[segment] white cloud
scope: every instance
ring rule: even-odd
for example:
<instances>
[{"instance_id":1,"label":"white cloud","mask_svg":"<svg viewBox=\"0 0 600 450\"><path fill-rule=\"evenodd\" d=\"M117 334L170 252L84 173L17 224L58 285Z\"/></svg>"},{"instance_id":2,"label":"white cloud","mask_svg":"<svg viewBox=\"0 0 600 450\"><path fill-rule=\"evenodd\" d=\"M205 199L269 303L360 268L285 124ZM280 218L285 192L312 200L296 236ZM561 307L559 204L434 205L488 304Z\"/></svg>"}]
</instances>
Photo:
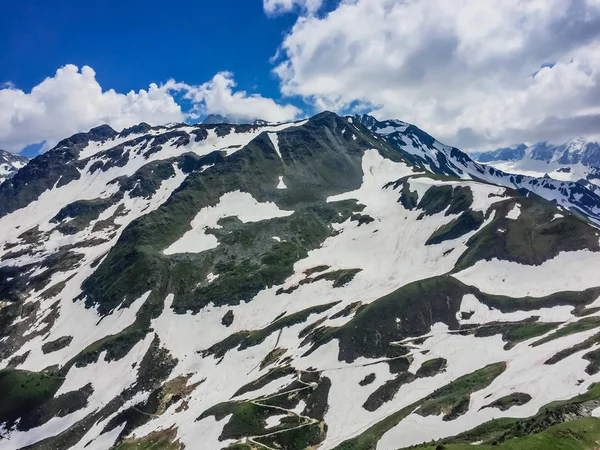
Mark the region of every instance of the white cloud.
<instances>
[{"instance_id":1,"label":"white cloud","mask_svg":"<svg viewBox=\"0 0 600 450\"><path fill-rule=\"evenodd\" d=\"M236 84L231 73L227 72L220 72L214 76L212 80L201 85L195 86L184 83L169 80L164 87L169 91L179 91L184 93L184 97L190 100L195 105L192 114L199 115L210 113L217 113L237 119L246 120L260 119L274 122L291 120L297 117L301 111L292 105L280 105L272 99L263 97L258 94L250 94L245 91L233 91Z\"/></svg>"},{"instance_id":2,"label":"white cloud","mask_svg":"<svg viewBox=\"0 0 600 450\"><path fill-rule=\"evenodd\" d=\"M234 92L235 81L230 73L219 73L211 81L200 86L195 86L169 81L163 85L151 84L146 90L132 91L126 94L103 89L96 79L94 70L86 65L80 69L73 65L66 65L56 71L56 75L47 78L27 93L8 82L0 86L0 148L17 153L25 146L46 141L45 150L51 147L58 141L80 131L86 131L95 126L106 123L118 130L142 122L158 125L170 122L181 122L196 113L218 113L230 115L240 118L257 117L275 121L293 119L300 111L291 105L280 106L271 99L249 94L243 91ZM182 93L192 101L192 113L184 112L173 96L177 92Z\"/></svg>"},{"instance_id":3,"label":"white cloud","mask_svg":"<svg viewBox=\"0 0 600 450\"><path fill-rule=\"evenodd\" d=\"M321 7L324 0L263 0L263 5L265 12L269 15L275 15L289 12L297 8L304 13L315 14Z\"/></svg>"},{"instance_id":4,"label":"white cloud","mask_svg":"<svg viewBox=\"0 0 600 450\"><path fill-rule=\"evenodd\" d=\"M380 117L395 117L414 123L450 144L473 148L515 143L519 140L566 139L578 134L591 134L595 117L597 134L600 122L600 3L596 0L505 0L498 2L475 0L343 0L336 9L324 17L300 17L279 50L281 62L275 69L284 95L300 95L319 108L343 110L357 104L366 107ZM540 68L550 62L553 66Z\"/></svg>"},{"instance_id":5,"label":"white cloud","mask_svg":"<svg viewBox=\"0 0 600 450\"><path fill-rule=\"evenodd\" d=\"M67 65L57 70L55 76L47 78L27 93L18 89L12 84L7 84L0 92L0 146L10 151L19 151L26 145L47 141L47 147L68 136L106 122L117 130L144 121L155 124L184 120L184 115L179 106L169 94L155 84L151 84L147 90L132 91L127 94L118 93L113 90L103 91L96 79L94 69L85 66L79 70L75 65Z\"/></svg>"}]
</instances>

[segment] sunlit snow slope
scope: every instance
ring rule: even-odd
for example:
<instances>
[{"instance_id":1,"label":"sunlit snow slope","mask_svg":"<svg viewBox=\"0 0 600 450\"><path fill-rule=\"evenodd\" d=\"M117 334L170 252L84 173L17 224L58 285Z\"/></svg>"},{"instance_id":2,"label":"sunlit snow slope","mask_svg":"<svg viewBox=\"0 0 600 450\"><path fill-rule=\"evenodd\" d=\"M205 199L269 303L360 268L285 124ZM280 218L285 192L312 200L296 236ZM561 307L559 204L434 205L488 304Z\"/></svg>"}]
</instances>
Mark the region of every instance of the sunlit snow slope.
<instances>
[{"instance_id":1,"label":"sunlit snow slope","mask_svg":"<svg viewBox=\"0 0 600 450\"><path fill-rule=\"evenodd\" d=\"M343 117L325 112L303 122L275 125L178 125L152 128L144 123L118 133L106 125L64 140L56 148L33 160L0 188L0 424L0 449L285 449L394 450L424 443L432 449L441 446L519 442L524 439L578 440L577 434L559 431L586 429L585 439L600 439L600 388L600 307L600 234L596 227L600 200L592 190L505 173L474 162L459 150L444 146L417 128L400 121L378 122L369 116Z\"/></svg>"}]
</instances>

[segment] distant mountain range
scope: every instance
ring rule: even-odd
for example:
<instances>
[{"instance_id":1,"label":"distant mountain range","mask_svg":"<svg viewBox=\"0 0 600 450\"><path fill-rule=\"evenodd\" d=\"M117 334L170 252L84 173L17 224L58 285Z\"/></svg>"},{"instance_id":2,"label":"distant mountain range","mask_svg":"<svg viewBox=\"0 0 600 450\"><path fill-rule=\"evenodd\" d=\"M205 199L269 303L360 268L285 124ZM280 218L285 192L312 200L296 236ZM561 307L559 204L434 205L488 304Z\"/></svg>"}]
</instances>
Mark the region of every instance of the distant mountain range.
<instances>
[{"instance_id":1,"label":"distant mountain range","mask_svg":"<svg viewBox=\"0 0 600 450\"><path fill-rule=\"evenodd\" d=\"M569 181L577 183L596 193L600 193L600 145L596 142L590 141L580 137L560 145L554 145L543 141L530 146L523 144L502 148L487 152L473 154L469 155L480 162L485 163L505 172L535 177L542 177L562 181Z\"/></svg>"},{"instance_id":2,"label":"distant mountain range","mask_svg":"<svg viewBox=\"0 0 600 450\"><path fill-rule=\"evenodd\" d=\"M201 123L205 125L220 124L233 124L237 125L244 124L261 125L265 125L269 122L259 119L251 119L247 120L235 119L227 116L223 116L219 114L209 114Z\"/></svg>"},{"instance_id":3,"label":"distant mountain range","mask_svg":"<svg viewBox=\"0 0 600 450\"><path fill-rule=\"evenodd\" d=\"M28 159L29 158L11 153L4 150L0 150L0 184L4 182L7 179L12 177L19 169L27 164Z\"/></svg>"},{"instance_id":4,"label":"distant mountain range","mask_svg":"<svg viewBox=\"0 0 600 450\"><path fill-rule=\"evenodd\" d=\"M548 162L553 162L564 165L581 164L596 166L600 166L600 144L597 142L589 141L581 137L560 145L555 145L544 142L540 142L530 146L524 144L520 144L510 147L500 148L492 151L473 154L473 158L481 162L508 161L516 161L524 159L529 159Z\"/></svg>"}]
</instances>

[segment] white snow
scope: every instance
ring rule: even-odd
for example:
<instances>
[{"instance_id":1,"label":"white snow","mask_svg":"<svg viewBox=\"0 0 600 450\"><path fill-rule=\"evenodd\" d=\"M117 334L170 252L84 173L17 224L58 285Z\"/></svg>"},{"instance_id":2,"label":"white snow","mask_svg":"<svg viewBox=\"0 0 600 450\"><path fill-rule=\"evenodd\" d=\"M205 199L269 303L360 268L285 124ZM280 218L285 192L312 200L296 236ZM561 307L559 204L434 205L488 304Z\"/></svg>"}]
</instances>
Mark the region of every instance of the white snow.
<instances>
[{"instance_id":1,"label":"white snow","mask_svg":"<svg viewBox=\"0 0 600 450\"><path fill-rule=\"evenodd\" d=\"M518 219L521 213L521 205L517 203L516 203L511 210L507 215L507 218L510 219L514 220Z\"/></svg>"},{"instance_id":2,"label":"white snow","mask_svg":"<svg viewBox=\"0 0 600 450\"><path fill-rule=\"evenodd\" d=\"M593 287L600 286L600 273L597 269L600 265L600 254L586 250L565 252L537 266L530 266L508 261L502 261L495 259L488 261L479 261L473 266L453 275L456 278L466 284L474 286L485 292L514 297L523 297L527 296L540 297L562 291L579 291Z\"/></svg>"},{"instance_id":3,"label":"white snow","mask_svg":"<svg viewBox=\"0 0 600 450\"><path fill-rule=\"evenodd\" d=\"M219 274L214 275L212 272L207 275L207 280L210 284L211 283L218 278L219 278Z\"/></svg>"},{"instance_id":4,"label":"white snow","mask_svg":"<svg viewBox=\"0 0 600 450\"><path fill-rule=\"evenodd\" d=\"M197 253L218 247L218 241L215 236L204 232L208 228L221 228L217 222L223 217L236 216L243 222L255 222L280 217L286 217L294 213L291 211L280 210L274 202L258 202L249 193L238 191L223 194L217 205L202 208L191 223L191 229L178 240L164 250L164 254L169 255L180 253Z\"/></svg>"},{"instance_id":5,"label":"white snow","mask_svg":"<svg viewBox=\"0 0 600 450\"><path fill-rule=\"evenodd\" d=\"M545 361L562 349L568 348L594 334L597 330L571 335L531 349L526 342L519 344L508 352L503 350L503 343L499 335L487 338L446 334L446 325L438 324L432 330L432 336L419 348L431 350L426 356L413 351L414 362L410 370L416 368L425 360L438 357L447 358L448 364L446 372L427 379L422 379L401 388L395 399L395 410L412 403L412 392L417 389L419 398L425 397L435 386L439 387L456 378L495 362L507 361L507 369L487 387L472 394L469 411L455 420L446 422L439 416L422 417L413 413L384 435L377 445L377 450L394 450L401 446L408 446L457 434L475 427L494 418L503 417L528 417L534 415L540 407L556 400L564 400L587 391L589 384L600 379L600 375L589 376L584 372L588 362L580 358L586 349L553 365L544 365ZM514 407L503 413L493 408L479 409L497 399L514 392L529 393L533 399L525 405ZM587 380L582 385L577 381L581 379Z\"/></svg>"},{"instance_id":6,"label":"white snow","mask_svg":"<svg viewBox=\"0 0 600 450\"><path fill-rule=\"evenodd\" d=\"M573 318L572 311L574 307L566 305L527 311L519 311L504 313L497 309L493 309L482 303L472 294L468 294L463 297L459 313L457 313L457 318L461 323L468 324L483 324L493 322L515 322L538 316L540 322L560 322L569 320ZM461 312L469 313L473 313L469 319L461 319Z\"/></svg>"},{"instance_id":7,"label":"white snow","mask_svg":"<svg viewBox=\"0 0 600 450\"><path fill-rule=\"evenodd\" d=\"M277 133L267 133L273 145L276 152L280 159L283 159L279 148L278 137Z\"/></svg>"},{"instance_id":8,"label":"white snow","mask_svg":"<svg viewBox=\"0 0 600 450\"><path fill-rule=\"evenodd\" d=\"M287 189L287 187L284 182L283 180L283 176L279 176L279 182L277 186L277 189Z\"/></svg>"},{"instance_id":9,"label":"white snow","mask_svg":"<svg viewBox=\"0 0 600 450\"><path fill-rule=\"evenodd\" d=\"M272 428L278 426L283 418L287 417L287 414L282 414L280 415L276 415L267 417L266 421L265 419L266 424L265 428L267 429Z\"/></svg>"}]
</instances>

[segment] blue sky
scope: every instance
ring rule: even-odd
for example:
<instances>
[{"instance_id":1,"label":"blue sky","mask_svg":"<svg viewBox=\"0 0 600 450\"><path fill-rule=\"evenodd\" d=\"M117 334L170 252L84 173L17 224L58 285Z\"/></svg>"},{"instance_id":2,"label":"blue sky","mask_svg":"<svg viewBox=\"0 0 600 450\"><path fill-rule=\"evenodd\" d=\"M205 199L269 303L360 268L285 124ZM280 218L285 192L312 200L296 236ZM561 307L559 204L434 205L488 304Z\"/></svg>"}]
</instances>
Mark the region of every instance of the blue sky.
<instances>
[{"instance_id":1,"label":"blue sky","mask_svg":"<svg viewBox=\"0 0 600 450\"><path fill-rule=\"evenodd\" d=\"M0 52L0 80L12 82L21 89L29 90L65 64L88 65L96 71L98 81L103 87L112 88L119 92L137 90L152 83L160 83L172 78L192 84L201 84L220 71L232 71L240 88L251 91L260 87L263 96L279 97L278 81L271 73L271 65L267 62L275 53L285 31L292 27L296 18L293 14L284 14L271 18L266 15L261 1L245 0L232 0L217 2L205 0L168 2L153 0L141 0L89 2L61 0L55 2L35 1L6 3L0 16L0 40L9 45Z\"/></svg>"},{"instance_id":2,"label":"blue sky","mask_svg":"<svg viewBox=\"0 0 600 450\"><path fill-rule=\"evenodd\" d=\"M562 142L581 135L594 139L600 135L600 0L504 0L500 2L465 0L254 0L160 2L155 0L84 2L71 0L4 2L0 25L0 147L17 153L27 146L30 153L50 148L64 137L106 122L117 130L144 121L155 125L173 121L198 121L208 113L221 113L242 119L261 118L275 122L300 118L327 109L341 113L368 112L380 118L395 118L414 123L446 143L469 151L543 140Z\"/></svg>"}]
</instances>

